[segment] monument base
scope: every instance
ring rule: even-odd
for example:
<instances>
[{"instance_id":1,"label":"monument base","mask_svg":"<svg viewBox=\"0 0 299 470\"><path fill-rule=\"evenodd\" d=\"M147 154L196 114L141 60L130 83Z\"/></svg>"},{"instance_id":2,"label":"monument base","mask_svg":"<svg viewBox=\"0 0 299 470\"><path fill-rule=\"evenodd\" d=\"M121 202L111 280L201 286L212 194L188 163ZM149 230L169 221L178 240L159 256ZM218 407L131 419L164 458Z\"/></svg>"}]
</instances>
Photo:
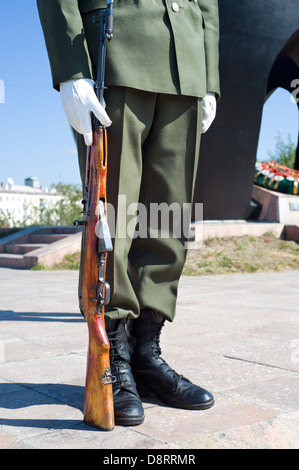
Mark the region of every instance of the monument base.
<instances>
[{"instance_id":1,"label":"monument base","mask_svg":"<svg viewBox=\"0 0 299 470\"><path fill-rule=\"evenodd\" d=\"M253 185L253 189L252 196L253 200L260 204L262 207L257 220L264 222L276 222L282 224L299 226L299 195L294 195L286 194L266 189L259 186Z\"/></svg>"}]
</instances>

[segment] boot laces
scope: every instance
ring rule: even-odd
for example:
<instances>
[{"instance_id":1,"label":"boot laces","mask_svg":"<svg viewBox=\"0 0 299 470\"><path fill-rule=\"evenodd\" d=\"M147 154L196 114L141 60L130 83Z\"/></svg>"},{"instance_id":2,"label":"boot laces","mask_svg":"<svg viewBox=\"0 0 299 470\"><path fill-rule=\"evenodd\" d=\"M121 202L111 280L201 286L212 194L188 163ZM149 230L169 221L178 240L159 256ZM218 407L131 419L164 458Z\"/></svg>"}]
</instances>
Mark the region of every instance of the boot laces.
<instances>
[{"instance_id":1,"label":"boot laces","mask_svg":"<svg viewBox=\"0 0 299 470\"><path fill-rule=\"evenodd\" d=\"M108 334L110 346L110 351L111 367L113 374L116 378L115 386L121 387L122 388L126 388L125 385L130 385L130 381L128 375L129 369L130 367L126 359L125 354L119 351L119 341L121 340L121 336L116 334L118 332L112 332Z\"/></svg>"},{"instance_id":2,"label":"boot laces","mask_svg":"<svg viewBox=\"0 0 299 470\"><path fill-rule=\"evenodd\" d=\"M152 349L155 357L160 360L161 366L165 368L165 372L168 373L172 374L173 378L177 378L179 380L184 377L182 375L178 374L175 370L171 368L168 364L161 356L162 351L160 345L160 338L161 330L165 323L159 324L155 322L151 322L154 326L151 330L154 334L154 335L151 339L153 340L155 344L151 346Z\"/></svg>"}]
</instances>

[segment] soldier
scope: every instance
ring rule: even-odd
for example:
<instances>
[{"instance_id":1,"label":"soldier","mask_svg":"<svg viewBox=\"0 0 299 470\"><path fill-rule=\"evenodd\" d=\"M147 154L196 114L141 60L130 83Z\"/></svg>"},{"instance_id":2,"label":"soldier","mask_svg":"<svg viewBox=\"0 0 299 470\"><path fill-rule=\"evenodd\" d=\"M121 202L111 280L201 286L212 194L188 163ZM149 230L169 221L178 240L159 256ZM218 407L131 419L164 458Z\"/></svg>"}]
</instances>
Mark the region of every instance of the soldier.
<instances>
[{"instance_id":1,"label":"soldier","mask_svg":"<svg viewBox=\"0 0 299 470\"><path fill-rule=\"evenodd\" d=\"M218 54L219 33L217 0L114 0L114 38L107 46L105 103L99 103L93 89L94 74L97 69L97 57L99 26L91 18L107 5L107 0L37 0L38 7L51 67L54 88L59 90L66 115L76 134L81 175L84 183L86 147L92 144L91 111L108 130L109 162L108 168L107 201L115 208L115 228L114 251L108 256L107 278L112 290L111 301L105 315L106 328L110 342L111 373L117 377L113 392L115 423L121 425L135 425L144 422L144 413L140 397L149 391L171 406L188 409L208 409L214 404L213 395L174 371L162 358L159 343L161 329L166 321L174 321L178 282L186 259L185 235L170 233L165 237L161 226L146 218L146 236L119 235L121 226L131 204L141 204L149 211L153 204L166 203L168 208L175 202L181 209L185 203L191 204L198 159L201 133L206 132L215 117L216 102L219 97ZM120 196L124 196L125 206L119 207Z\"/></svg>"}]
</instances>

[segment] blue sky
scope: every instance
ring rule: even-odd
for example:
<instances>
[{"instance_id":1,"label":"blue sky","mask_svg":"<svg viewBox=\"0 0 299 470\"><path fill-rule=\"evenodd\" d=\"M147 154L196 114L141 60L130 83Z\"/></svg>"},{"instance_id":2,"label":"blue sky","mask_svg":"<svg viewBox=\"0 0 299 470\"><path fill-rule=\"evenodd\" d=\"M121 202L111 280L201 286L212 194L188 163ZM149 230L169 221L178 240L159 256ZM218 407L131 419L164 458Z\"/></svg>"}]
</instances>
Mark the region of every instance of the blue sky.
<instances>
[{"instance_id":1,"label":"blue sky","mask_svg":"<svg viewBox=\"0 0 299 470\"><path fill-rule=\"evenodd\" d=\"M23 184L25 178L29 176L37 176L43 186L49 186L54 182L79 183L80 181L75 147L72 135L61 106L59 93L52 88L50 69L35 0L15 0L10 2L1 1L0 12L0 79L4 82L5 90L5 102L0 104L0 181L6 181L7 177L12 177L16 184Z\"/></svg>"},{"instance_id":2,"label":"blue sky","mask_svg":"<svg viewBox=\"0 0 299 470\"><path fill-rule=\"evenodd\" d=\"M298 135L298 106L291 99L292 95L284 89L279 88L275 92L267 101L264 106L260 135L259 144L257 152L257 160L268 160L268 151L272 151L275 150L275 139L279 132L286 143L288 140L288 135L290 135L293 142L297 145Z\"/></svg>"},{"instance_id":3,"label":"blue sky","mask_svg":"<svg viewBox=\"0 0 299 470\"><path fill-rule=\"evenodd\" d=\"M16 184L22 184L27 176L37 176L44 187L60 181L75 184L80 182L75 145L61 105L59 93L53 90L49 65L35 0L15 0L11 2L2 0L0 7L0 82L4 83L5 91L5 102L0 104L0 182L6 182L8 177L12 177ZM275 137L280 130L284 139L290 134L294 142L297 142L298 130L298 108L291 102L289 93L279 89L265 104L258 153L258 159L266 158L268 150L273 150L275 146Z\"/></svg>"}]
</instances>

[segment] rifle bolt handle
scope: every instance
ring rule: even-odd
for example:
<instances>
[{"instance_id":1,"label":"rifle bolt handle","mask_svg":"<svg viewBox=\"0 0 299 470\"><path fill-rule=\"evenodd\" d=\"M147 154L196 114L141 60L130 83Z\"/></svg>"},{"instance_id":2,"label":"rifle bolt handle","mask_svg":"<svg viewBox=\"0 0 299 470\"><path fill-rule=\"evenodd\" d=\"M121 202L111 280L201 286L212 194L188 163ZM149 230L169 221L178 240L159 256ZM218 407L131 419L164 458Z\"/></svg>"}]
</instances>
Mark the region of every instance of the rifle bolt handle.
<instances>
[{"instance_id":1,"label":"rifle bolt handle","mask_svg":"<svg viewBox=\"0 0 299 470\"><path fill-rule=\"evenodd\" d=\"M81 226L82 225L84 226L85 225L85 221L81 221L75 220L73 223L74 226L77 227Z\"/></svg>"}]
</instances>

